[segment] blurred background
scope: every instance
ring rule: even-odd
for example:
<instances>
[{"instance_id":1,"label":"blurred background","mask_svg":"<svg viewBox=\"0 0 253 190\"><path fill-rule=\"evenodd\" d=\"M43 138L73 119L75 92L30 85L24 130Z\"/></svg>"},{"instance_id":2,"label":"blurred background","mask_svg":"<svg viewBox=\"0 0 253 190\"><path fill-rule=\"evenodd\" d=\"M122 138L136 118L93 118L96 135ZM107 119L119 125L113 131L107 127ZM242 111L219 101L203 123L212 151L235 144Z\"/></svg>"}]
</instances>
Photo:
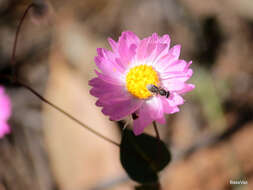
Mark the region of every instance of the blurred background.
<instances>
[{"instance_id":1,"label":"blurred background","mask_svg":"<svg viewBox=\"0 0 253 190\"><path fill-rule=\"evenodd\" d=\"M171 35L172 45L182 44L181 59L193 60L194 75L190 82L196 84L196 89L184 96L186 101L179 113L167 116L167 124L158 128L162 138L172 150L173 161L161 174L162 190L248 190L253 189L253 78L253 0L127 0L53 0L49 1L37 0L0 0L0 74L11 74L10 62L15 32L19 21L28 5L33 2L40 6L31 10L22 27L17 48L17 72L22 81L28 84L56 104L91 127L118 142L120 141L120 126L122 122L117 123L109 121L94 104L96 99L89 94L88 80L94 77L96 47L110 48L106 38L111 37L116 41L123 30L131 30L142 38L150 35L154 32ZM132 190L136 184L127 177L120 164L118 148L95 136L41 101L25 89L3 82L12 101L13 113L9 122L13 133L0 140L0 190L100 190L104 189L117 190ZM229 180L246 180L248 185L231 185ZM154 134L152 127L148 127L146 133Z\"/></svg>"}]
</instances>

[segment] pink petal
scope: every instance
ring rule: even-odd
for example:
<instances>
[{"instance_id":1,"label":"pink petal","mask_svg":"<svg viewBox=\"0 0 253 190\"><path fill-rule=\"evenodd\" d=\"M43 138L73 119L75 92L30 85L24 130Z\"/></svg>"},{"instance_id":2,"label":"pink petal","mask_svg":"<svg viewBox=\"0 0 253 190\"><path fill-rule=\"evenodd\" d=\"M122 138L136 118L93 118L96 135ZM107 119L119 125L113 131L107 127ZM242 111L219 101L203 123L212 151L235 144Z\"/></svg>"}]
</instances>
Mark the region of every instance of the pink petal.
<instances>
[{"instance_id":1,"label":"pink petal","mask_svg":"<svg viewBox=\"0 0 253 190\"><path fill-rule=\"evenodd\" d=\"M142 133L145 127L146 127L155 120L162 124L166 123L165 122L164 115L163 104L159 96L155 97L154 97L144 103L143 103L142 107L138 110L138 119L134 120L133 126L133 130L135 135L138 135Z\"/></svg>"},{"instance_id":2,"label":"pink petal","mask_svg":"<svg viewBox=\"0 0 253 190\"><path fill-rule=\"evenodd\" d=\"M159 37L155 32L151 37L145 38L141 41L139 46L137 49L137 60L140 61L144 60L144 58L146 62L153 62L156 60L161 59L159 58L167 54L168 52L170 40L167 35L164 37L159 39Z\"/></svg>"},{"instance_id":3,"label":"pink petal","mask_svg":"<svg viewBox=\"0 0 253 190\"><path fill-rule=\"evenodd\" d=\"M98 56L95 57L95 62L98 68L106 75L113 76L111 77L117 78L117 75L119 75L125 71L125 69L120 65L116 62L116 57L112 52L105 50L107 49L102 48L98 48L97 50Z\"/></svg>"},{"instance_id":4,"label":"pink petal","mask_svg":"<svg viewBox=\"0 0 253 190\"><path fill-rule=\"evenodd\" d=\"M166 122L165 117L161 117L163 118L156 119L157 122L161 124L165 124Z\"/></svg>"},{"instance_id":5,"label":"pink petal","mask_svg":"<svg viewBox=\"0 0 253 190\"><path fill-rule=\"evenodd\" d=\"M2 87L1 86L0 101L0 122L3 121L4 121L8 120L11 114L11 103L9 97L5 94L3 93L5 93Z\"/></svg>"},{"instance_id":6,"label":"pink petal","mask_svg":"<svg viewBox=\"0 0 253 190\"><path fill-rule=\"evenodd\" d=\"M179 95L175 93L173 93L169 98L163 97L161 97L161 100L163 105L163 109L165 113L170 114L174 113L179 111L179 108L176 106L183 104L184 102L183 98Z\"/></svg>"},{"instance_id":7,"label":"pink petal","mask_svg":"<svg viewBox=\"0 0 253 190\"><path fill-rule=\"evenodd\" d=\"M147 100L145 104L146 104L146 108L148 111L151 119L152 118L153 120L163 117L163 106L161 101L160 96L153 96L151 99Z\"/></svg>"},{"instance_id":8,"label":"pink petal","mask_svg":"<svg viewBox=\"0 0 253 190\"><path fill-rule=\"evenodd\" d=\"M172 47L168 53L173 57L176 57L178 59L180 55L181 47L181 45L176 45Z\"/></svg>"},{"instance_id":9,"label":"pink petal","mask_svg":"<svg viewBox=\"0 0 253 190\"><path fill-rule=\"evenodd\" d=\"M106 105L102 110L102 111L105 115L109 115L111 120L119 120L131 114L137 110L142 105L143 101L136 99L131 98L129 99L124 101L120 101L115 103L113 103L110 105Z\"/></svg>"},{"instance_id":10,"label":"pink petal","mask_svg":"<svg viewBox=\"0 0 253 190\"><path fill-rule=\"evenodd\" d=\"M1 122L0 125L0 138L1 138L7 134L8 134L12 131L11 130L8 124L4 122Z\"/></svg>"},{"instance_id":11,"label":"pink petal","mask_svg":"<svg viewBox=\"0 0 253 190\"><path fill-rule=\"evenodd\" d=\"M120 57L119 59L118 57L118 63L120 63L120 65L124 66L125 71L126 70L128 65L132 60L135 55L136 51L136 48L137 46L133 44L132 45L128 47L127 45L127 41L122 39L122 40L119 41L119 52L118 50Z\"/></svg>"},{"instance_id":12,"label":"pink petal","mask_svg":"<svg viewBox=\"0 0 253 190\"><path fill-rule=\"evenodd\" d=\"M102 97L107 94L119 93L121 94L126 92L123 92L123 88L120 86L112 85L111 84L109 88L106 88L106 84L105 86L101 88L97 87L92 88L90 91L91 94L96 97Z\"/></svg>"},{"instance_id":13,"label":"pink petal","mask_svg":"<svg viewBox=\"0 0 253 190\"><path fill-rule=\"evenodd\" d=\"M120 85L121 87L124 83L124 81L122 81L122 75L118 75L117 78L113 78L113 77L109 75L105 75L101 73L99 73L99 72L95 70L96 75L97 73L98 78L99 78L105 82L115 85ZM113 74L113 71L112 72Z\"/></svg>"},{"instance_id":14,"label":"pink petal","mask_svg":"<svg viewBox=\"0 0 253 190\"><path fill-rule=\"evenodd\" d=\"M175 91L179 94L183 94L192 90L196 87L195 86L194 84L189 84L185 83L183 88L181 90Z\"/></svg>"},{"instance_id":15,"label":"pink petal","mask_svg":"<svg viewBox=\"0 0 253 190\"><path fill-rule=\"evenodd\" d=\"M8 120L11 114L11 103L9 97L5 94L4 89L4 88L0 86L0 138L1 138L6 134L10 133L10 128L8 124L7 125L7 120Z\"/></svg>"},{"instance_id":16,"label":"pink petal","mask_svg":"<svg viewBox=\"0 0 253 190\"><path fill-rule=\"evenodd\" d=\"M162 80L164 81L161 81L162 86L167 90L171 92L178 91L182 90L185 86L185 83L184 82L176 81L172 83L167 80Z\"/></svg>"},{"instance_id":17,"label":"pink petal","mask_svg":"<svg viewBox=\"0 0 253 190\"><path fill-rule=\"evenodd\" d=\"M157 43L159 39L159 37L157 33L153 33L151 36L151 43Z\"/></svg>"},{"instance_id":18,"label":"pink petal","mask_svg":"<svg viewBox=\"0 0 253 190\"><path fill-rule=\"evenodd\" d=\"M124 86L118 85L114 85L103 80L99 78L95 78L89 81L89 85L93 87L90 91L91 95L92 95L99 98L99 99L96 104L96 105L101 106L109 104L111 104L111 102L122 101L130 98L130 97L132 98L130 94L125 90Z\"/></svg>"},{"instance_id":19,"label":"pink petal","mask_svg":"<svg viewBox=\"0 0 253 190\"><path fill-rule=\"evenodd\" d=\"M101 106L109 106L113 104L131 99L132 99L132 96L127 92L125 92L123 88L119 89L115 89L117 88L114 89L110 91L112 92L107 92L100 95L99 98L99 99L96 104L100 105Z\"/></svg>"},{"instance_id":20,"label":"pink petal","mask_svg":"<svg viewBox=\"0 0 253 190\"><path fill-rule=\"evenodd\" d=\"M117 42L115 42L112 38L108 38L108 41L113 51L117 56L118 54L117 50L118 52L118 46Z\"/></svg>"},{"instance_id":21,"label":"pink petal","mask_svg":"<svg viewBox=\"0 0 253 190\"><path fill-rule=\"evenodd\" d=\"M153 53L156 48L157 44L156 43L152 43L150 42L147 46L147 48L145 54L145 59L149 60L148 57L150 57L152 54L156 54L154 53ZM154 57L155 55L152 56Z\"/></svg>"},{"instance_id":22,"label":"pink petal","mask_svg":"<svg viewBox=\"0 0 253 190\"><path fill-rule=\"evenodd\" d=\"M184 103L184 99L178 94L176 93L172 93L168 99L167 100L170 105L170 106L174 107L180 105L182 105Z\"/></svg>"},{"instance_id":23,"label":"pink petal","mask_svg":"<svg viewBox=\"0 0 253 190\"><path fill-rule=\"evenodd\" d=\"M138 45L140 42L140 40L137 35L136 36L133 32L129 31L125 31L124 33L123 31L119 39L119 43L122 39L125 40L127 43L127 47L129 47L134 44L135 46L139 46Z\"/></svg>"},{"instance_id":24,"label":"pink petal","mask_svg":"<svg viewBox=\"0 0 253 190\"><path fill-rule=\"evenodd\" d=\"M163 103L164 112L168 114L172 114L178 112L179 112L179 108L177 106L173 107L171 107L169 103L165 100L162 101Z\"/></svg>"},{"instance_id":25,"label":"pink petal","mask_svg":"<svg viewBox=\"0 0 253 190\"><path fill-rule=\"evenodd\" d=\"M156 49L158 42L159 36L155 33L153 33L152 36L145 38L142 40L141 41L137 49L136 56L137 54L137 60L139 61L143 61L141 60L147 59L144 61L148 61L148 57L149 57L154 54L154 50Z\"/></svg>"},{"instance_id":26,"label":"pink petal","mask_svg":"<svg viewBox=\"0 0 253 190\"><path fill-rule=\"evenodd\" d=\"M151 39L149 36L148 38L144 38L143 41L142 39L138 47L137 48L136 57L137 55L137 60L140 61L141 61L146 58L147 55L150 55L148 54L147 53L147 47L152 45L149 44L149 43ZM151 49L151 47L148 48ZM154 43L153 46L155 45Z\"/></svg>"},{"instance_id":27,"label":"pink petal","mask_svg":"<svg viewBox=\"0 0 253 190\"><path fill-rule=\"evenodd\" d=\"M176 81L172 83L164 83L167 81L163 81L162 84L163 87L167 90L171 92L177 92L179 94L185 93L190 91L195 88L195 86L191 84L183 83L185 82L180 82Z\"/></svg>"},{"instance_id":28,"label":"pink petal","mask_svg":"<svg viewBox=\"0 0 253 190\"><path fill-rule=\"evenodd\" d=\"M91 79L88 83L90 86L99 88L100 89L107 90L111 90L111 89L115 87L113 86L122 86L122 84L120 82L116 83L115 81L115 84L109 81L104 80L98 77Z\"/></svg>"},{"instance_id":29,"label":"pink petal","mask_svg":"<svg viewBox=\"0 0 253 190\"><path fill-rule=\"evenodd\" d=\"M186 71L188 64L186 61L182 60L177 60L175 61L171 64L164 68L164 72L182 72Z\"/></svg>"},{"instance_id":30,"label":"pink petal","mask_svg":"<svg viewBox=\"0 0 253 190\"><path fill-rule=\"evenodd\" d=\"M157 64L156 62L156 67L159 72L162 72L166 70L166 68L167 68L173 63L178 60L180 53L181 46L180 45L176 45L172 47L167 53L167 54L158 59Z\"/></svg>"},{"instance_id":31,"label":"pink petal","mask_svg":"<svg viewBox=\"0 0 253 190\"><path fill-rule=\"evenodd\" d=\"M147 109L146 110L144 105L143 107L140 108L138 112L138 117L139 115L138 119L134 120L133 125L133 131L135 135L140 135L148 125L152 123L152 119L150 118L149 113Z\"/></svg>"},{"instance_id":32,"label":"pink petal","mask_svg":"<svg viewBox=\"0 0 253 190\"><path fill-rule=\"evenodd\" d=\"M130 31L125 31L127 32L123 32L119 39L118 43L111 39L108 39L109 42L113 50L116 57L116 61L119 66L125 69L127 69L128 65L132 60L134 57L136 53L136 49L140 41L138 37L132 32Z\"/></svg>"},{"instance_id":33,"label":"pink petal","mask_svg":"<svg viewBox=\"0 0 253 190\"><path fill-rule=\"evenodd\" d=\"M166 43L169 48L171 40L169 36L169 35L166 34L162 36L159 40L160 43Z\"/></svg>"},{"instance_id":34,"label":"pink petal","mask_svg":"<svg viewBox=\"0 0 253 190\"><path fill-rule=\"evenodd\" d=\"M113 51L116 55L119 55L119 49L120 45L119 44L123 45L122 44L122 40L125 44L126 42L126 47L129 48L132 46L133 47L137 47L140 41L140 40L133 32L129 31L124 31L126 32L122 32L121 36L119 37L119 41L118 43L113 40L112 38L108 38L108 41Z\"/></svg>"},{"instance_id":35,"label":"pink petal","mask_svg":"<svg viewBox=\"0 0 253 190\"><path fill-rule=\"evenodd\" d=\"M153 62L156 62L158 60L162 57L168 54L168 52L170 45L170 39L169 35L163 35L160 39L158 35L158 39L156 36L156 49L155 53L152 54L154 55L152 55L150 60Z\"/></svg>"},{"instance_id":36,"label":"pink petal","mask_svg":"<svg viewBox=\"0 0 253 190\"><path fill-rule=\"evenodd\" d=\"M159 43L156 45L156 48L154 52L150 57L149 60L152 62L156 63L156 61L160 59L162 57L167 54L168 48L169 48L167 44Z\"/></svg>"},{"instance_id":37,"label":"pink petal","mask_svg":"<svg viewBox=\"0 0 253 190\"><path fill-rule=\"evenodd\" d=\"M161 73L160 74L160 78L162 81L162 83L172 83L181 82L185 82L191 77L193 73L192 69L189 69L185 72L171 72L165 73L167 72Z\"/></svg>"}]
</instances>

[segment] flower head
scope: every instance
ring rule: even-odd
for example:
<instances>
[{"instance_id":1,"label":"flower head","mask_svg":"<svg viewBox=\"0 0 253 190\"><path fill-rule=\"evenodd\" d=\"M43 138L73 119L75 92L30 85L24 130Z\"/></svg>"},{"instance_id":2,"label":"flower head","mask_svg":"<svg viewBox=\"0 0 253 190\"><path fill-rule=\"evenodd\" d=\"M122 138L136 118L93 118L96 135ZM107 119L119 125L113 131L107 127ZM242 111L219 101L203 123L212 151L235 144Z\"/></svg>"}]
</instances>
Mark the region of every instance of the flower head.
<instances>
[{"instance_id":1,"label":"flower head","mask_svg":"<svg viewBox=\"0 0 253 190\"><path fill-rule=\"evenodd\" d=\"M9 98L5 93L4 88L0 86L0 138L1 138L5 135L9 133L10 133L10 128L8 124L7 125L7 120L9 119L11 112L11 103Z\"/></svg>"},{"instance_id":2,"label":"flower head","mask_svg":"<svg viewBox=\"0 0 253 190\"><path fill-rule=\"evenodd\" d=\"M98 99L95 105L103 107L102 112L110 117L111 120L120 120L129 115L133 114L139 116L134 119L133 126L134 133L138 135L142 133L145 127L154 121L163 124L165 123L164 114L171 114L179 111L178 106L184 103L184 99L180 95L192 90L195 86L192 84L187 84L186 81L192 76L193 72L190 68L191 62L187 62L183 60L179 59L180 51L180 44L170 48L170 39L169 35L164 35L160 37L155 33L148 37L141 40L132 32L126 30L119 38L118 43L110 38L108 40L111 46L112 52L102 48L97 49L98 56L95 57L95 63L101 72L95 71L98 76L88 82L92 87L90 93Z\"/></svg>"}]
</instances>

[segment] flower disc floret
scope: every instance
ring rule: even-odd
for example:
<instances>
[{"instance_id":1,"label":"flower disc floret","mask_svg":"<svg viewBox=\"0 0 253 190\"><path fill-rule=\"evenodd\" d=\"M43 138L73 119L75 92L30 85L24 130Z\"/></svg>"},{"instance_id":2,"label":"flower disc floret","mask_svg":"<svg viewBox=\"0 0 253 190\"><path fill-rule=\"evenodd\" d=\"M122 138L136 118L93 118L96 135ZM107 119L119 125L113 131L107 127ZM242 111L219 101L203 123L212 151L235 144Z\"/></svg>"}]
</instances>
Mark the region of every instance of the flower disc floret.
<instances>
[{"instance_id":1,"label":"flower disc floret","mask_svg":"<svg viewBox=\"0 0 253 190\"><path fill-rule=\"evenodd\" d=\"M132 68L131 68L127 74L126 79L126 87L129 92L134 96L140 99L145 99L149 98L152 94L147 88L147 85L152 84L157 86L159 82L159 78L157 72L151 67L153 66L144 65L140 65Z\"/></svg>"}]
</instances>

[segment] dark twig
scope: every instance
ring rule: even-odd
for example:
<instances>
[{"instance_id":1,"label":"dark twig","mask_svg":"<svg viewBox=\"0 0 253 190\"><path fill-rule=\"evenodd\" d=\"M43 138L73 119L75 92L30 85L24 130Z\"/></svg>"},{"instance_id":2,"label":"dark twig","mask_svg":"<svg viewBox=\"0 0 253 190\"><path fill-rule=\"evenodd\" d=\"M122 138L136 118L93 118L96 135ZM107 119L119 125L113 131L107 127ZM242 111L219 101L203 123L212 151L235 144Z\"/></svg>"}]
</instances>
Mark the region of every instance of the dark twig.
<instances>
[{"instance_id":1,"label":"dark twig","mask_svg":"<svg viewBox=\"0 0 253 190\"><path fill-rule=\"evenodd\" d=\"M25 18L29 11L34 5L35 4L30 4L26 9L22 17L23 18L21 18L16 31L15 38L12 51L11 63L12 65L12 73L13 79L14 81L17 77L16 69L15 64L15 59L17 44L18 38L20 31L22 25L24 20L25 20Z\"/></svg>"},{"instance_id":2,"label":"dark twig","mask_svg":"<svg viewBox=\"0 0 253 190\"><path fill-rule=\"evenodd\" d=\"M57 106L45 98L32 88L29 86L25 84L21 81L18 78L14 79L10 76L6 75L0 75L0 78L2 78L10 81L14 83L15 84L19 85L28 90L40 99L40 100L49 105L69 118L73 121L77 123L95 135L117 146L120 146L120 144L112 140L91 128L92 127L89 127L82 122L65 111L61 108Z\"/></svg>"},{"instance_id":3,"label":"dark twig","mask_svg":"<svg viewBox=\"0 0 253 190\"><path fill-rule=\"evenodd\" d=\"M55 109L63 114L89 131L95 135L117 146L121 146L118 143L108 138L91 128L87 126L79 120L68 113L45 98L29 86L25 84L21 81L19 80L16 72L15 63L15 58L17 45L19 33L24 20L29 11L34 5L35 4L30 4L26 9L18 25L17 30L15 36L14 44L13 46L11 62L12 66L12 77L4 75L1 75L0 77L11 81L15 84L19 85L23 87L28 90L36 96L42 101L47 104L51 106Z\"/></svg>"},{"instance_id":4,"label":"dark twig","mask_svg":"<svg viewBox=\"0 0 253 190\"><path fill-rule=\"evenodd\" d=\"M81 126L89 131L95 135L107 141L108 142L117 146L121 146L118 143L112 140L107 137L106 137L100 133L89 127L82 122L65 111L61 108L57 106L42 96L37 92L29 86L25 84L17 79L16 78L16 83L21 86L27 89L28 90L40 99L40 100L49 105L69 118L73 121L77 123Z\"/></svg>"},{"instance_id":5,"label":"dark twig","mask_svg":"<svg viewBox=\"0 0 253 190\"><path fill-rule=\"evenodd\" d=\"M157 139L160 140L160 136L159 133L156 122L155 121L151 122L153 123L154 131L155 129Z\"/></svg>"}]
</instances>

